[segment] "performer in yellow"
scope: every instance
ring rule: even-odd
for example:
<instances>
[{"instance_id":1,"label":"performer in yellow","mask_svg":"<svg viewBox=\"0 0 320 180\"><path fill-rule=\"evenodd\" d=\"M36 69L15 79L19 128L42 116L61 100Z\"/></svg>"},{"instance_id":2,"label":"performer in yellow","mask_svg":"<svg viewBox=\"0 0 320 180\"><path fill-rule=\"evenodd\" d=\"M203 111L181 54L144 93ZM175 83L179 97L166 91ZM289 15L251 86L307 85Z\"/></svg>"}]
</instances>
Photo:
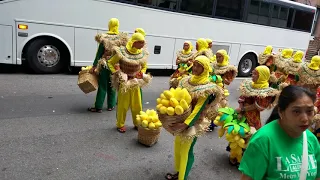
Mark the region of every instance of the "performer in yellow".
<instances>
[{"instance_id":1,"label":"performer in yellow","mask_svg":"<svg viewBox=\"0 0 320 180\"><path fill-rule=\"evenodd\" d=\"M176 135L174 143L174 148L175 170L178 172L173 174L169 173L166 175L166 179L177 180L183 180L187 179L189 173L192 167L194 160L193 149L198 137L204 134L206 130L210 123L207 117L207 112L211 110L221 99L222 89L213 83L208 79L209 75L212 70L208 58L204 56L199 56L195 59L191 76L185 77L180 81L178 87L182 88L186 88L190 94L193 100L192 107L192 112L183 123L178 123L171 126L172 130L181 132Z\"/></svg>"},{"instance_id":2,"label":"performer in yellow","mask_svg":"<svg viewBox=\"0 0 320 180\"><path fill-rule=\"evenodd\" d=\"M192 65L193 57L194 52L192 52L193 48L192 43L189 41L185 41L183 47L183 49L178 51L177 54L176 65L178 65L178 67L176 71L171 75L170 80L170 87L176 88L180 79L184 76L186 76L190 74L192 69Z\"/></svg>"},{"instance_id":3,"label":"performer in yellow","mask_svg":"<svg viewBox=\"0 0 320 180\"><path fill-rule=\"evenodd\" d=\"M298 83L298 85L302 86L309 89L313 92L316 93L318 86L320 86L320 56L313 56L310 63L304 63L299 70L298 74L300 79Z\"/></svg>"},{"instance_id":4,"label":"performer in yellow","mask_svg":"<svg viewBox=\"0 0 320 180\"><path fill-rule=\"evenodd\" d=\"M146 34L145 32L144 29L140 28L136 28L135 31L135 33L141 33L145 38Z\"/></svg>"},{"instance_id":5,"label":"performer in yellow","mask_svg":"<svg viewBox=\"0 0 320 180\"><path fill-rule=\"evenodd\" d=\"M291 59L287 61L286 62L284 66L283 72L285 73L285 80L284 82L289 85L297 85L297 84L299 80L299 76L298 72L301 67L302 63L302 59L304 55L305 54L301 51L297 51Z\"/></svg>"},{"instance_id":6,"label":"performer in yellow","mask_svg":"<svg viewBox=\"0 0 320 180\"><path fill-rule=\"evenodd\" d=\"M284 67L286 66L286 62L290 60L292 57L293 53L293 49L286 49L282 50L281 54L276 55L274 61L275 59L274 63L275 65L273 70L272 70L270 78L271 86L272 87L276 89L279 89L279 85L284 82L286 77L284 71Z\"/></svg>"},{"instance_id":7,"label":"performer in yellow","mask_svg":"<svg viewBox=\"0 0 320 180\"><path fill-rule=\"evenodd\" d=\"M131 108L133 122L136 128L136 115L142 110L141 89L139 89L150 82L151 77L145 74L147 69L147 60L149 53L145 50L144 46L145 40L144 36L140 33L134 33L130 39L126 46L115 47L114 49L116 53L108 62L108 66L113 75L112 76L112 86L118 90L117 122L116 124L118 132L124 133L126 130L125 126L126 114L129 108ZM118 72L113 66L119 62L120 68ZM137 74L141 72L143 77L137 77Z\"/></svg>"},{"instance_id":8,"label":"performer in yellow","mask_svg":"<svg viewBox=\"0 0 320 180\"><path fill-rule=\"evenodd\" d=\"M196 48L197 52L194 55L194 59L199 56L202 55L206 56L211 61L209 62L213 62L213 55L211 51L209 50L208 49L208 44L206 40L202 38L199 38L196 43Z\"/></svg>"},{"instance_id":9,"label":"performer in yellow","mask_svg":"<svg viewBox=\"0 0 320 180\"><path fill-rule=\"evenodd\" d=\"M212 58L213 56L214 57L213 50L212 52L213 41L211 39L207 38L206 41L208 45L208 50L210 51ZM213 58L213 59L214 59L214 58Z\"/></svg>"},{"instance_id":10,"label":"performer in yellow","mask_svg":"<svg viewBox=\"0 0 320 180\"><path fill-rule=\"evenodd\" d=\"M220 50L218 50L216 54L216 61L217 62L213 63L214 75L211 76L211 78L219 78L219 75L222 79L222 86L224 90L224 96L222 100L219 104L219 108L223 108L227 106L227 98L229 95L226 85L230 85L230 83L234 80L237 75L238 71L236 67L232 65L229 65L229 57L226 50L222 49ZM211 119L211 124L208 130L209 131L213 131L216 126L213 122L214 120L215 119ZM213 111L209 113L215 113L217 116L217 110ZM212 80L213 82L217 82L217 80Z\"/></svg>"},{"instance_id":11,"label":"performer in yellow","mask_svg":"<svg viewBox=\"0 0 320 180\"><path fill-rule=\"evenodd\" d=\"M116 95L115 91L111 88L110 74L111 74L107 66L107 61L113 54L112 47L124 45L128 42L128 37L126 33L119 32L119 20L115 18L111 18L109 22L109 31L105 34L106 33L96 35L95 40L99 43L98 52L97 50L95 61L94 59L93 68L89 71L92 73L98 73L99 75L98 85L98 89L96 97L95 106L87 109L92 112L102 112L102 109L106 95L107 94L108 111L110 111L114 109L116 102Z\"/></svg>"},{"instance_id":12,"label":"performer in yellow","mask_svg":"<svg viewBox=\"0 0 320 180\"><path fill-rule=\"evenodd\" d=\"M274 72L274 62L275 56L272 51L273 51L273 47L269 45L267 45L263 53L259 54L258 63L261 65L267 65L265 66L269 67L271 73Z\"/></svg>"}]
</instances>

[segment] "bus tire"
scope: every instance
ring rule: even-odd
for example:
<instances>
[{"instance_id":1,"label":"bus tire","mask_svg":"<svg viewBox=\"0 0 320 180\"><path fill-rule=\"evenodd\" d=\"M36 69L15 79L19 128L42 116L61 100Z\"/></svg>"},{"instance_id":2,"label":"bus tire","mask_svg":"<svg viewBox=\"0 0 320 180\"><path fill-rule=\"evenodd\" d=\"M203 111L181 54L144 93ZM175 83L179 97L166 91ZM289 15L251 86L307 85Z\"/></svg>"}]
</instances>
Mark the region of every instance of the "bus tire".
<instances>
[{"instance_id":1,"label":"bus tire","mask_svg":"<svg viewBox=\"0 0 320 180\"><path fill-rule=\"evenodd\" d=\"M50 74L56 73L60 73L62 69L63 69L65 64L62 60L66 60L65 57L67 57L64 49L62 43L54 39L48 38L39 38L41 39L37 39L30 43L30 44L27 48L26 54L26 58L28 62L29 67L36 73L52 73Z\"/></svg>"},{"instance_id":2,"label":"bus tire","mask_svg":"<svg viewBox=\"0 0 320 180\"><path fill-rule=\"evenodd\" d=\"M246 55L242 57L239 63L238 68L238 75L241 77L246 77L250 76L252 72L256 66L257 65L257 61L255 55L251 54L246 54Z\"/></svg>"}]
</instances>

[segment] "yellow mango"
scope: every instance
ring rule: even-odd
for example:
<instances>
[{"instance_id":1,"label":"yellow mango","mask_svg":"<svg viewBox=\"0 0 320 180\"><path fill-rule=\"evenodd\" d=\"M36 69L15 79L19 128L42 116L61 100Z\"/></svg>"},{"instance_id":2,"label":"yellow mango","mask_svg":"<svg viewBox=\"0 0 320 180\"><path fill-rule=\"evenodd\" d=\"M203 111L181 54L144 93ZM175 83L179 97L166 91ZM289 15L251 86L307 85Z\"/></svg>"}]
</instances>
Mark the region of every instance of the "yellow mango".
<instances>
[{"instance_id":1,"label":"yellow mango","mask_svg":"<svg viewBox=\"0 0 320 180\"><path fill-rule=\"evenodd\" d=\"M158 104L156 107L156 109L160 111L160 109L163 105L162 104Z\"/></svg>"},{"instance_id":2,"label":"yellow mango","mask_svg":"<svg viewBox=\"0 0 320 180\"><path fill-rule=\"evenodd\" d=\"M140 111L140 115L147 114L143 111Z\"/></svg>"},{"instance_id":3,"label":"yellow mango","mask_svg":"<svg viewBox=\"0 0 320 180\"><path fill-rule=\"evenodd\" d=\"M178 115L180 115L184 113L184 109L179 105L175 107L175 113Z\"/></svg>"},{"instance_id":4,"label":"yellow mango","mask_svg":"<svg viewBox=\"0 0 320 180\"><path fill-rule=\"evenodd\" d=\"M154 116L152 116L152 122L155 123L159 121L158 117Z\"/></svg>"},{"instance_id":5,"label":"yellow mango","mask_svg":"<svg viewBox=\"0 0 320 180\"><path fill-rule=\"evenodd\" d=\"M160 95L161 100L162 99L166 99L166 97L162 92Z\"/></svg>"},{"instance_id":6,"label":"yellow mango","mask_svg":"<svg viewBox=\"0 0 320 180\"><path fill-rule=\"evenodd\" d=\"M155 129L156 126L155 125L153 122L151 122L148 124L148 128L151 129Z\"/></svg>"},{"instance_id":7,"label":"yellow mango","mask_svg":"<svg viewBox=\"0 0 320 180\"><path fill-rule=\"evenodd\" d=\"M136 119L136 123L139 125L142 125L142 122L140 118L138 119Z\"/></svg>"},{"instance_id":8,"label":"yellow mango","mask_svg":"<svg viewBox=\"0 0 320 180\"><path fill-rule=\"evenodd\" d=\"M173 116L175 113L175 109L172 107L168 107L167 109L167 113L169 116Z\"/></svg>"},{"instance_id":9,"label":"yellow mango","mask_svg":"<svg viewBox=\"0 0 320 180\"><path fill-rule=\"evenodd\" d=\"M173 107L177 107L175 106L179 105L179 103L176 98L170 98L170 105Z\"/></svg>"},{"instance_id":10,"label":"yellow mango","mask_svg":"<svg viewBox=\"0 0 320 180\"><path fill-rule=\"evenodd\" d=\"M162 123L159 121L155 123L154 123L156 127L157 128L158 128L162 127Z\"/></svg>"},{"instance_id":11,"label":"yellow mango","mask_svg":"<svg viewBox=\"0 0 320 180\"><path fill-rule=\"evenodd\" d=\"M167 112L167 108L165 106L161 106L159 111L160 111L161 114L166 114Z\"/></svg>"},{"instance_id":12,"label":"yellow mango","mask_svg":"<svg viewBox=\"0 0 320 180\"><path fill-rule=\"evenodd\" d=\"M152 116L149 116L147 120L148 120L149 123L153 121L153 120Z\"/></svg>"},{"instance_id":13,"label":"yellow mango","mask_svg":"<svg viewBox=\"0 0 320 180\"><path fill-rule=\"evenodd\" d=\"M148 122L147 120L143 120L141 125L143 126L141 127L147 128L149 123Z\"/></svg>"},{"instance_id":14,"label":"yellow mango","mask_svg":"<svg viewBox=\"0 0 320 180\"><path fill-rule=\"evenodd\" d=\"M184 109L182 110L186 110L190 107L189 106L185 99L182 99L180 102L180 106Z\"/></svg>"},{"instance_id":15,"label":"yellow mango","mask_svg":"<svg viewBox=\"0 0 320 180\"><path fill-rule=\"evenodd\" d=\"M240 136L239 135L235 135L234 138L235 142L236 141L240 140Z\"/></svg>"},{"instance_id":16,"label":"yellow mango","mask_svg":"<svg viewBox=\"0 0 320 180\"><path fill-rule=\"evenodd\" d=\"M162 99L161 102L162 105L166 107L169 107L170 105L170 101L166 99Z\"/></svg>"},{"instance_id":17,"label":"yellow mango","mask_svg":"<svg viewBox=\"0 0 320 180\"><path fill-rule=\"evenodd\" d=\"M142 114L144 115L140 115L141 120L148 120L148 115L146 114Z\"/></svg>"},{"instance_id":18,"label":"yellow mango","mask_svg":"<svg viewBox=\"0 0 320 180\"><path fill-rule=\"evenodd\" d=\"M170 98L174 97L174 94L169 91L170 90L165 90L163 93L167 99L172 99Z\"/></svg>"},{"instance_id":19,"label":"yellow mango","mask_svg":"<svg viewBox=\"0 0 320 180\"><path fill-rule=\"evenodd\" d=\"M190 105L192 101L192 98L190 94L188 93L184 95L184 98L188 105Z\"/></svg>"}]
</instances>

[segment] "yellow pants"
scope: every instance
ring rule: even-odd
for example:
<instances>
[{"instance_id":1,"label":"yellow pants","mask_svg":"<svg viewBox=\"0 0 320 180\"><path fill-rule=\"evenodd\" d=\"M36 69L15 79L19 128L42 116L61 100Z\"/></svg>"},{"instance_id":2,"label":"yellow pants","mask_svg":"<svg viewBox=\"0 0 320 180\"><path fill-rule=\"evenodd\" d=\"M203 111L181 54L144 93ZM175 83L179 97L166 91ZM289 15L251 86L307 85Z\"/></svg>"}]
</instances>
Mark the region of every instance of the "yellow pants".
<instances>
[{"instance_id":1,"label":"yellow pants","mask_svg":"<svg viewBox=\"0 0 320 180\"><path fill-rule=\"evenodd\" d=\"M140 87L136 87L131 89L126 92L122 93L123 92L118 91L118 95L117 116L117 122L116 124L117 128L125 127L126 115L129 108L130 106L131 108L131 110L133 123L135 126L137 125L136 120L136 115L138 115L142 109L142 105L141 92Z\"/></svg>"},{"instance_id":2,"label":"yellow pants","mask_svg":"<svg viewBox=\"0 0 320 180\"><path fill-rule=\"evenodd\" d=\"M193 164L194 160L193 148L197 140L197 138L192 139L194 140L186 141L181 142L181 138L180 136L176 136L174 143L174 152L175 168L178 173L179 171L179 175L178 180L186 180L191 169Z\"/></svg>"}]
</instances>

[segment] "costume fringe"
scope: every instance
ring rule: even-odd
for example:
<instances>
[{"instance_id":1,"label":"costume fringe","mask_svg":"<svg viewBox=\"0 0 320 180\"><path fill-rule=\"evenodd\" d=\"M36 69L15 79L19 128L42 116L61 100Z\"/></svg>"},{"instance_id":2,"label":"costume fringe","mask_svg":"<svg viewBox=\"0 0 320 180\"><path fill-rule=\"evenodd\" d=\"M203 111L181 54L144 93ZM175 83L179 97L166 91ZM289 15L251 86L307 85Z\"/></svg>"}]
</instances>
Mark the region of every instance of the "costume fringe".
<instances>
[{"instance_id":1,"label":"costume fringe","mask_svg":"<svg viewBox=\"0 0 320 180\"><path fill-rule=\"evenodd\" d=\"M284 74L278 71L274 72L273 71L270 75L269 82L276 83L285 81L286 77ZM281 74L279 78L278 76L277 78L276 73L280 73Z\"/></svg>"},{"instance_id":2,"label":"costume fringe","mask_svg":"<svg viewBox=\"0 0 320 180\"><path fill-rule=\"evenodd\" d=\"M182 50L181 50L177 52L177 59L178 59L180 63L187 63L188 61L193 59L194 53L195 52L190 52L190 54L186 54L188 55L181 53L184 51Z\"/></svg>"},{"instance_id":3,"label":"costume fringe","mask_svg":"<svg viewBox=\"0 0 320 180\"><path fill-rule=\"evenodd\" d=\"M287 74L297 75L299 70L301 67L302 63L298 63L294 62L291 60L287 61L285 64L285 68L284 66L283 71Z\"/></svg>"},{"instance_id":4,"label":"costume fringe","mask_svg":"<svg viewBox=\"0 0 320 180\"><path fill-rule=\"evenodd\" d=\"M98 74L100 74L101 70L104 68L108 69L107 60L105 58L101 58L98 62L96 70L97 75Z\"/></svg>"},{"instance_id":5,"label":"costume fringe","mask_svg":"<svg viewBox=\"0 0 320 180\"><path fill-rule=\"evenodd\" d=\"M181 141L183 142L187 142L194 139L195 137L199 137L203 136L206 132L206 131L210 125L210 120L205 117L200 120L198 120L195 125L179 133L174 134L181 137Z\"/></svg>"},{"instance_id":6,"label":"costume fringe","mask_svg":"<svg viewBox=\"0 0 320 180\"><path fill-rule=\"evenodd\" d=\"M199 56L204 55L205 56L211 60L213 56L213 54L214 53L210 52L210 50L205 50L198 52L194 53L193 58L194 59Z\"/></svg>"},{"instance_id":7,"label":"costume fringe","mask_svg":"<svg viewBox=\"0 0 320 180\"><path fill-rule=\"evenodd\" d=\"M315 71L315 70L310 69L307 65L309 64L305 63L304 63L299 70L298 73L300 79L299 80L299 84L302 85L308 85L319 86L320 84L320 70Z\"/></svg>"},{"instance_id":8,"label":"costume fringe","mask_svg":"<svg viewBox=\"0 0 320 180\"><path fill-rule=\"evenodd\" d=\"M141 79L136 79L136 78L128 80L128 78L127 74L124 73L119 70L111 76L111 78L112 88L113 88L123 93L128 91L136 87L145 87L151 83L152 77L150 74L145 74L143 78Z\"/></svg>"},{"instance_id":9,"label":"costume fringe","mask_svg":"<svg viewBox=\"0 0 320 180\"><path fill-rule=\"evenodd\" d=\"M125 46L127 43L129 39L128 34L126 33L120 33L117 35L111 35L104 33L100 33L95 36L95 40L99 43L103 43L105 49L108 50L113 50L111 49L115 46Z\"/></svg>"},{"instance_id":10,"label":"costume fringe","mask_svg":"<svg viewBox=\"0 0 320 180\"><path fill-rule=\"evenodd\" d=\"M218 66L217 63L213 63L214 73L214 74L219 75L224 75L226 72L231 71L232 71L233 75L232 81L236 78L238 71L238 69L233 65L222 66Z\"/></svg>"},{"instance_id":11,"label":"costume fringe","mask_svg":"<svg viewBox=\"0 0 320 180\"><path fill-rule=\"evenodd\" d=\"M277 104L280 93L280 91L270 87L262 89L254 89L252 86L252 81L246 80L245 80L240 84L240 88L239 88L241 96L248 97L259 97L263 98L270 97L275 97L275 99L267 109L269 109L273 107Z\"/></svg>"},{"instance_id":12,"label":"costume fringe","mask_svg":"<svg viewBox=\"0 0 320 180\"><path fill-rule=\"evenodd\" d=\"M269 58L273 58L274 60L275 56L271 54L272 55L266 55L262 53L260 55L259 53L258 62L260 65L264 65L267 61Z\"/></svg>"},{"instance_id":13,"label":"costume fringe","mask_svg":"<svg viewBox=\"0 0 320 180\"><path fill-rule=\"evenodd\" d=\"M149 52L144 49L142 49L142 53L134 55L135 54L129 54L125 46L121 46L119 47L115 47L113 48L114 50L120 58L122 62L123 61L128 64L136 65L140 64L147 63L147 60L149 56Z\"/></svg>"},{"instance_id":14,"label":"costume fringe","mask_svg":"<svg viewBox=\"0 0 320 180\"><path fill-rule=\"evenodd\" d=\"M286 62L291 60L291 58L286 59L281 56L281 54L277 54L279 55L276 55L274 59L275 61L274 63L277 67L278 68L281 70L286 66Z\"/></svg>"}]
</instances>

